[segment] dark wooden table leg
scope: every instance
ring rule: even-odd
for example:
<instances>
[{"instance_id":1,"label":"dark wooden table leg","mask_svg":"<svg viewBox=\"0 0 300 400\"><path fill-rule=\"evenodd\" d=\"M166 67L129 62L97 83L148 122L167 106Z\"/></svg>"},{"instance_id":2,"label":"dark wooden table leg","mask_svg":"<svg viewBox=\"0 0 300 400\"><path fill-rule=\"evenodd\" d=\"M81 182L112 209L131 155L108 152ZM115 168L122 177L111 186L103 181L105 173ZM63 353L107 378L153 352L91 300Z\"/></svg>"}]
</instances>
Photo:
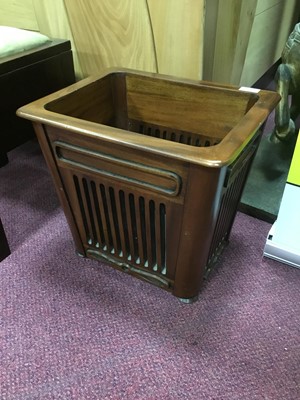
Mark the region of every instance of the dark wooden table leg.
<instances>
[{"instance_id":1,"label":"dark wooden table leg","mask_svg":"<svg viewBox=\"0 0 300 400\"><path fill-rule=\"evenodd\" d=\"M10 251L8 243L3 226L0 218L0 261L1 261L7 257L9 254L10 256Z\"/></svg>"},{"instance_id":2,"label":"dark wooden table leg","mask_svg":"<svg viewBox=\"0 0 300 400\"><path fill-rule=\"evenodd\" d=\"M8 163L8 159L7 154L8 153L0 151L0 167L1 167L7 164Z\"/></svg>"}]
</instances>

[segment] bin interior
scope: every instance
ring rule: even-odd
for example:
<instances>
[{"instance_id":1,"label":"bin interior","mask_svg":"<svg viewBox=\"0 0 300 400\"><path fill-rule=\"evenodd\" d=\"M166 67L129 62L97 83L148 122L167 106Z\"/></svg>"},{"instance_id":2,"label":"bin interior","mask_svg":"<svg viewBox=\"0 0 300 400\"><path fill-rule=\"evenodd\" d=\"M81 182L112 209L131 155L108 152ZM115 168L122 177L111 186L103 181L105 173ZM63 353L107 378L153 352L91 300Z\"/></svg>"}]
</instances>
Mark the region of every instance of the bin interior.
<instances>
[{"instance_id":1,"label":"bin interior","mask_svg":"<svg viewBox=\"0 0 300 400\"><path fill-rule=\"evenodd\" d=\"M68 116L150 136L194 146L212 146L221 142L226 135L244 116L257 100L258 96L254 93L243 92L236 89L214 86L181 82L131 73L117 72L108 75L51 102L46 105L47 110Z\"/></svg>"}]
</instances>

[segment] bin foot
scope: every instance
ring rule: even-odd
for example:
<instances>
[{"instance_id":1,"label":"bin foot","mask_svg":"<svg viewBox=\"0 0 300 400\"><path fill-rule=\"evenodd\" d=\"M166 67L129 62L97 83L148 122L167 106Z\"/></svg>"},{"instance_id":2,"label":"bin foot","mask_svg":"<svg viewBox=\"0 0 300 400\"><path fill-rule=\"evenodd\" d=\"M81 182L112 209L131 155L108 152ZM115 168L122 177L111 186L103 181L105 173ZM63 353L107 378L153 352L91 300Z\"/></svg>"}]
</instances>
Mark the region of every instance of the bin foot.
<instances>
[{"instance_id":1,"label":"bin foot","mask_svg":"<svg viewBox=\"0 0 300 400\"><path fill-rule=\"evenodd\" d=\"M197 301L198 299L198 295L190 298L178 298L181 303L187 304L191 304Z\"/></svg>"}]
</instances>

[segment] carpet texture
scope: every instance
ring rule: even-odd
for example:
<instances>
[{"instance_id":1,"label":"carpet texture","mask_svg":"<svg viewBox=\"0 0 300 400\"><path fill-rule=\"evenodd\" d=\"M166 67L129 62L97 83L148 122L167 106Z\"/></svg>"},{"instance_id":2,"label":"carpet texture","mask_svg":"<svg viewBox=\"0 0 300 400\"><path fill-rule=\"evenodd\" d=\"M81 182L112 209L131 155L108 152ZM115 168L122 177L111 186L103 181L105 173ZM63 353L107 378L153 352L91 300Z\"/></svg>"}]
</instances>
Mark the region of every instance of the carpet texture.
<instances>
[{"instance_id":1,"label":"carpet texture","mask_svg":"<svg viewBox=\"0 0 300 400\"><path fill-rule=\"evenodd\" d=\"M76 254L66 221L57 199L52 182L36 142L30 142L9 153L10 163L0 170L0 215L13 253L0 264L0 400L90 399L169 400L298 400L300 396L300 271L268 259L262 259L262 253L270 224L239 213L234 225L229 246L224 251L215 269L205 283L198 302L191 305L184 305L168 293L95 261L80 258Z\"/></svg>"}]
</instances>

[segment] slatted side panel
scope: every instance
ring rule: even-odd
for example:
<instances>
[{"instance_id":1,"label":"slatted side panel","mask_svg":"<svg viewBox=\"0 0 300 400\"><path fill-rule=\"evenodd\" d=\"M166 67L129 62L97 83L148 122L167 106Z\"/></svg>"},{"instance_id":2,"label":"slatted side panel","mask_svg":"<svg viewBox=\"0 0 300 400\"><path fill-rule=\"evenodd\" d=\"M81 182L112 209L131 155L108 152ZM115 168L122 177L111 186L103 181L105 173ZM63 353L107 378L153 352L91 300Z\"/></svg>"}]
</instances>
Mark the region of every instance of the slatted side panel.
<instances>
[{"instance_id":1,"label":"slatted side panel","mask_svg":"<svg viewBox=\"0 0 300 400\"><path fill-rule=\"evenodd\" d=\"M91 248L107 254L134 266L167 276L166 249L167 215L166 206L163 202L116 188L110 185L93 181L79 175L73 175L73 181L85 235L84 241Z\"/></svg>"},{"instance_id":2,"label":"slatted side panel","mask_svg":"<svg viewBox=\"0 0 300 400\"><path fill-rule=\"evenodd\" d=\"M204 147L213 146L219 143L221 139L205 136L200 134L192 133L171 128L165 127L161 127L156 125L134 120L129 120L129 130L148 136L156 137L162 139L166 140L180 143L192 146L200 147Z\"/></svg>"},{"instance_id":3,"label":"slatted side panel","mask_svg":"<svg viewBox=\"0 0 300 400\"><path fill-rule=\"evenodd\" d=\"M245 152L232 168L227 180L224 188L217 222L212 240L207 263L208 268L217 258L224 245L228 239L241 195L246 179L256 147L256 145L250 145Z\"/></svg>"}]
</instances>

